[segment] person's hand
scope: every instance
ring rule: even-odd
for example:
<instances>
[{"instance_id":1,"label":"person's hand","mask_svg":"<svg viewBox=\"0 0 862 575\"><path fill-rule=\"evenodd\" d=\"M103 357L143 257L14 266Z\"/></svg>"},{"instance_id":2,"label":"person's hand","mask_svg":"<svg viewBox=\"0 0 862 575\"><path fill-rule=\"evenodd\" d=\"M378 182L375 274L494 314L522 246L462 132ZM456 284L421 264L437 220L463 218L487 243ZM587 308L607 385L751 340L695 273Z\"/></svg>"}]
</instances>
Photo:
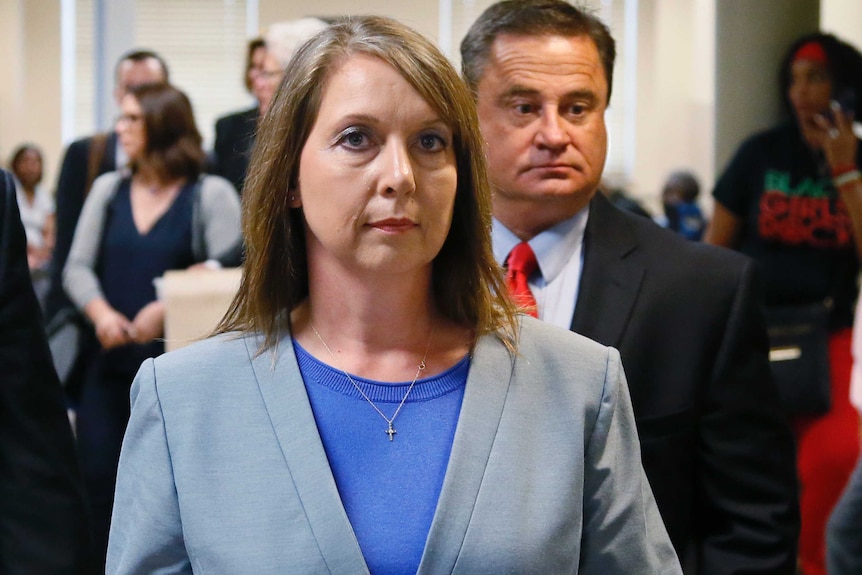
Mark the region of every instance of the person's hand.
<instances>
[{"instance_id":1,"label":"person's hand","mask_svg":"<svg viewBox=\"0 0 862 575\"><path fill-rule=\"evenodd\" d=\"M101 311L94 324L96 333L102 347L106 350L131 343L134 328L126 317L112 308Z\"/></svg>"},{"instance_id":2,"label":"person's hand","mask_svg":"<svg viewBox=\"0 0 862 575\"><path fill-rule=\"evenodd\" d=\"M49 263L51 256L50 250L46 246L38 247L28 243L27 248L27 252L28 266L31 271L44 268Z\"/></svg>"},{"instance_id":3,"label":"person's hand","mask_svg":"<svg viewBox=\"0 0 862 575\"><path fill-rule=\"evenodd\" d=\"M143 344L148 343L157 338L162 336L164 328L164 304L159 301L153 301L142 308L137 314L132 322L134 330L133 341Z\"/></svg>"},{"instance_id":4,"label":"person's hand","mask_svg":"<svg viewBox=\"0 0 862 575\"><path fill-rule=\"evenodd\" d=\"M831 119L821 114L814 119L822 131L821 136L822 148L832 172L856 165L856 157L858 140L853 130L853 115L844 111L836 101L831 101Z\"/></svg>"},{"instance_id":5,"label":"person's hand","mask_svg":"<svg viewBox=\"0 0 862 575\"><path fill-rule=\"evenodd\" d=\"M216 260L205 260L207 261L197 263L192 265L187 268L189 270L204 270L209 271L222 269L221 264Z\"/></svg>"}]
</instances>

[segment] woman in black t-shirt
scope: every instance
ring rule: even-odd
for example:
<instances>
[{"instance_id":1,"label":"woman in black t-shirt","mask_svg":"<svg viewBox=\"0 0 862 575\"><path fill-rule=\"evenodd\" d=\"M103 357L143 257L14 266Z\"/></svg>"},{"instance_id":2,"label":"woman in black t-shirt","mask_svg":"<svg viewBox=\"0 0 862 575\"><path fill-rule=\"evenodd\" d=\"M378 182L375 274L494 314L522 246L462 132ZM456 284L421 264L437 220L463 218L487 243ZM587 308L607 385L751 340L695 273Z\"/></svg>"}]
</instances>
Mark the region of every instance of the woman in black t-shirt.
<instances>
[{"instance_id":1,"label":"woman in black t-shirt","mask_svg":"<svg viewBox=\"0 0 862 575\"><path fill-rule=\"evenodd\" d=\"M804 575L826 575L824 525L851 472L859 450L856 413L849 403L850 340L854 306L858 290L856 280L862 245L862 154L852 127L857 98L862 92L862 56L854 48L830 35L817 33L800 38L789 48L781 70L781 94L793 120L752 137L742 145L713 190L716 204L706 241L740 250L760 262L766 279L766 306L795 306L827 301L831 302L829 356L833 405L825 415L794 417L797 435L801 517L800 566Z\"/></svg>"}]
</instances>

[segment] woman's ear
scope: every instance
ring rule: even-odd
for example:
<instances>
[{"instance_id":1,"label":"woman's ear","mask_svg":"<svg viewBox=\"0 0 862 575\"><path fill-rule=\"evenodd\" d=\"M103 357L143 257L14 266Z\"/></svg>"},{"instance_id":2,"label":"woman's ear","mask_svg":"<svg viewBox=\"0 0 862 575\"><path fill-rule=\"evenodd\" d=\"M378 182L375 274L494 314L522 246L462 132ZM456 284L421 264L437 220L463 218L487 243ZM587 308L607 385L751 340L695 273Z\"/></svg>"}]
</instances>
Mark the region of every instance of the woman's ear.
<instances>
[{"instance_id":1,"label":"woman's ear","mask_svg":"<svg viewBox=\"0 0 862 575\"><path fill-rule=\"evenodd\" d=\"M300 194L298 188L294 187L288 190L289 198L289 208L298 208L302 207L302 203Z\"/></svg>"}]
</instances>

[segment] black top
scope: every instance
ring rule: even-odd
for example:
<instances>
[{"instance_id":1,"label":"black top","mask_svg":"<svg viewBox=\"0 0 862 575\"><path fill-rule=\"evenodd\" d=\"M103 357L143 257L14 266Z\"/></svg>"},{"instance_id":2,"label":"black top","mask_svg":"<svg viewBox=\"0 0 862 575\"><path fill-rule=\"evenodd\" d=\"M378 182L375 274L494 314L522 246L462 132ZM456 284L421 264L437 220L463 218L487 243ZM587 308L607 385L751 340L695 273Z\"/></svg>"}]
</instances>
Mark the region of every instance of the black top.
<instances>
[{"instance_id":1,"label":"black top","mask_svg":"<svg viewBox=\"0 0 862 575\"><path fill-rule=\"evenodd\" d=\"M218 119L216 123L213 165L212 170L214 174L222 176L231 182L241 195L254 141L260 109L256 107L251 109L228 115Z\"/></svg>"},{"instance_id":2,"label":"black top","mask_svg":"<svg viewBox=\"0 0 862 575\"><path fill-rule=\"evenodd\" d=\"M739 250L759 261L766 277L766 305L788 305L810 303L832 298L834 306L832 322L835 327L852 326L858 265L850 216L832 183L830 170L824 159L806 146L795 124L789 123L756 135L744 142L717 183L713 196L718 202L743 220ZM862 164L862 147L857 156L857 165Z\"/></svg>"},{"instance_id":3,"label":"black top","mask_svg":"<svg viewBox=\"0 0 862 575\"><path fill-rule=\"evenodd\" d=\"M194 181L183 187L169 209L158 220L146 234L140 234L134 222L130 194L130 179L124 179L109 206L96 270L105 297L111 306L131 320L144 306L157 299L153 280L168 270L187 268L195 262L192 250L192 213L194 194ZM163 352L164 347L162 342L153 342L149 344L123 346L107 353L111 358L108 364L113 364L118 368L136 372L143 360Z\"/></svg>"}]
</instances>

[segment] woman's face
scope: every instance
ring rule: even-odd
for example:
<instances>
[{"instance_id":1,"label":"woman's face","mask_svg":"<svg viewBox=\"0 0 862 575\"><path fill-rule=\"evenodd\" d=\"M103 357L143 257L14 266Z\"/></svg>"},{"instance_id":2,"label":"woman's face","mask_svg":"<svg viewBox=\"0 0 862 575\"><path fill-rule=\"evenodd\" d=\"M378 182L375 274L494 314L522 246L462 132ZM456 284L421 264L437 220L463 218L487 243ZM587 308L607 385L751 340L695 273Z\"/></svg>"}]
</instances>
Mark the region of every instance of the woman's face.
<instances>
[{"instance_id":1,"label":"woman's face","mask_svg":"<svg viewBox=\"0 0 862 575\"><path fill-rule=\"evenodd\" d=\"M262 62L262 66L260 70L253 79L252 90L259 103L261 114L265 113L269 106L277 88L282 78L284 72L278 59L270 51L264 51L264 56Z\"/></svg>"},{"instance_id":2,"label":"woman's face","mask_svg":"<svg viewBox=\"0 0 862 575\"><path fill-rule=\"evenodd\" d=\"M793 62L791 68L791 81L788 91L788 96L799 124L803 131L819 129L814 118L828 109L832 91L832 87L827 67L824 63L818 61L806 59L800 59Z\"/></svg>"},{"instance_id":3,"label":"woman's face","mask_svg":"<svg viewBox=\"0 0 862 575\"><path fill-rule=\"evenodd\" d=\"M363 54L351 57L332 73L326 84L317 118L301 153L298 189L290 192L297 197L290 205L304 209L309 268L380 274L395 274L429 266L443 245L451 224L457 181L457 172L452 131L439 115L395 69L378 59Z\"/></svg>"},{"instance_id":4,"label":"woman's face","mask_svg":"<svg viewBox=\"0 0 862 575\"><path fill-rule=\"evenodd\" d=\"M259 86L255 82L256 79L264 69L264 62L266 55L266 48L262 46L254 50L251 57L251 65L247 73L248 84L251 88L252 94L257 100L261 99L258 93Z\"/></svg>"},{"instance_id":5,"label":"woman's face","mask_svg":"<svg viewBox=\"0 0 862 575\"><path fill-rule=\"evenodd\" d=\"M141 158L145 152L147 139L142 109L136 98L131 95L125 95L121 101L121 114L116 123L116 130L119 141L129 159L133 161Z\"/></svg>"}]
</instances>

